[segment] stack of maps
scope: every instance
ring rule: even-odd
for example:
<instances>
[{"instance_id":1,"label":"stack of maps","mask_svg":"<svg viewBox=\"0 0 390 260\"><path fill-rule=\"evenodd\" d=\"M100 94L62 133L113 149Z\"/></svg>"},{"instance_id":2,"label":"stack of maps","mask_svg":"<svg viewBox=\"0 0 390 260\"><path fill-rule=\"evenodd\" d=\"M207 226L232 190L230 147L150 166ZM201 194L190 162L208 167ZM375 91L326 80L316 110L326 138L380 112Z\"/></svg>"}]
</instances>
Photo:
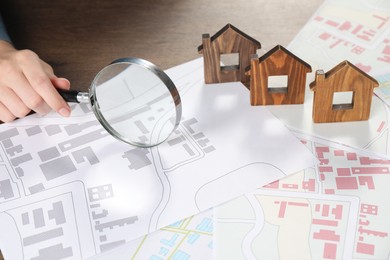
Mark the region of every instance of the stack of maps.
<instances>
[{"instance_id":1,"label":"stack of maps","mask_svg":"<svg viewBox=\"0 0 390 260\"><path fill-rule=\"evenodd\" d=\"M328 70L343 60L348 60L374 77L381 83L373 99L370 120L361 122L313 124L311 118L313 93L307 91L304 105L250 107L249 91L240 83L204 85L202 60L198 59L166 71L179 89L183 105L183 120L170 138L160 146L146 149L129 146L114 139L99 124L87 104L72 105L72 117L63 119L53 113L43 117L34 115L13 123L0 125L0 247L6 259L153 259L338 259L390 259L390 188L389 112L390 88L390 3L385 0L326 0L287 48L316 69ZM308 84L314 79L314 72L308 76Z\"/></svg>"}]
</instances>

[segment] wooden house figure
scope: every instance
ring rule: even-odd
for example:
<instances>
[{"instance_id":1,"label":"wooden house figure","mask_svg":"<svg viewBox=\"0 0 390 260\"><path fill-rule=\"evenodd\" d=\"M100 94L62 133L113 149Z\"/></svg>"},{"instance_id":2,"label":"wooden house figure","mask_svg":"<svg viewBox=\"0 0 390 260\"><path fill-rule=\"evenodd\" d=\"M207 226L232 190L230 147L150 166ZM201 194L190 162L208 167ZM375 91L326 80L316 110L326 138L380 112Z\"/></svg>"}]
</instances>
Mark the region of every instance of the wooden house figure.
<instances>
[{"instance_id":1,"label":"wooden house figure","mask_svg":"<svg viewBox=\"0 0 390 260\"><path fill-rule=\"evenodd\" d=\"M209 34L203 34L202 39L202 44L198 48L198 53L203 54L204 62L204 76L206 84L240 81L249 87L249 76L245 76L245 69L250 63L250 59L251 55L255 54L257 49L261 49L261 43L247 35L229 23L211 37Z\"/></svg>"},{"instance_id":2,"label":"wooden house figure","mask_svg":"<svg viewBox=\"0 0 390 260\"><path fill-rule=\"evenodd\" d=\"M306 82L306 74L312 71L311 66L293 54L285 48L279 45L278 45L259 58L257 55L252 55L250 69L247 73L250 77L250 97L251 105L270 105L293 104L301 104L304 102ZM275 82L275 79L277 84L275 86L271 86L271 82Z\"/></svg>"},{"instance_id":3,"label":"wooden house figure","mask_svg":"<svg viewBox=\"0 0 390 260\"><path fill-rule=\"evenodd\" d=\"M374 88L379 85L377 81L354 65L347 61L343 61L326 73L321 70L316 71L315 81L310 84L310 89L314 91L313 106L313 111L312 115L314 123L336 122L357 121L368 120L370 113L372 97Z\"/></svg>"}]
</instances>

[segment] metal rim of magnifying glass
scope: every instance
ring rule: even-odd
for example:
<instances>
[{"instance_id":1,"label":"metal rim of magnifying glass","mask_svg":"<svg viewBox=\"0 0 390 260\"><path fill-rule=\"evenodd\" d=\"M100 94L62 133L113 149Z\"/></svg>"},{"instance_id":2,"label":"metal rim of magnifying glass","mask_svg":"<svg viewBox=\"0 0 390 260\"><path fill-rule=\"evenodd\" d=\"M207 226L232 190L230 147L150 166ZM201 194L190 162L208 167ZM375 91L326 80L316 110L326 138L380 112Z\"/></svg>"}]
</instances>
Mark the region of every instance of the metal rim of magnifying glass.
<instances>
[{"instance_id":1,"label":"metal rim of magnifying glass","mask_svg":"<svg viewBox=\"0 0 390 260\"><path fill-rule=\"evenodd\" d=\"M165 72L164 72L152 63L146 60L139 58L130 57L128 58L121 58L114 61L110 64L104 68L97 74L92 82L89 93L89 98L92 109L96 117L103 127L114 137L119 140L135 146L140 147L146 148L156 146L167 140L172 132L176 129L180 122L182 113L181 101L180 96L177 89L175 85ZM107 121L102 114L99 107L99 103L96 97L96 82L100 77L101 73L103 73L109 67L120 63L141 66L155 74L165 85L169 91L171 95L173 101L175 105L176 119L174 126L171 132L167 137L163 139L156 143L151 144L147 144L131 140L125 136L116 131Z\"/></svg>"}]
</instances>

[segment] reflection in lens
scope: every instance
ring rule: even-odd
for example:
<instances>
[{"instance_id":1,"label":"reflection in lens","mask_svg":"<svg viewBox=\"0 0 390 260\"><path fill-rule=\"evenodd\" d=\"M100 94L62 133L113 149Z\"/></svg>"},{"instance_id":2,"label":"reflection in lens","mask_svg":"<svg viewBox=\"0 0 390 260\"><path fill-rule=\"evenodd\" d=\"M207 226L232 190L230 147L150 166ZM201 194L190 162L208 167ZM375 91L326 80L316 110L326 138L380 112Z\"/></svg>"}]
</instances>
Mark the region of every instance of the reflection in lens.
<instances>
[{"instance_id":1,"label":"reflection in lens","mask_svg":"<svg viewBox=\"0 0 390 260\"><path fill-rule=\"evenodd\" d=\"M98 74L93 83L91 89L91 100L92 106L103 126L112 134L121 140L131 144L144 147L148 147L156 145L166 140L176 127L180 119L181 113L178 118L177 109L178 103L170 90L159 74L143 65L122 62L112 64L104 69Z\"/></svg>"}]
</instances>

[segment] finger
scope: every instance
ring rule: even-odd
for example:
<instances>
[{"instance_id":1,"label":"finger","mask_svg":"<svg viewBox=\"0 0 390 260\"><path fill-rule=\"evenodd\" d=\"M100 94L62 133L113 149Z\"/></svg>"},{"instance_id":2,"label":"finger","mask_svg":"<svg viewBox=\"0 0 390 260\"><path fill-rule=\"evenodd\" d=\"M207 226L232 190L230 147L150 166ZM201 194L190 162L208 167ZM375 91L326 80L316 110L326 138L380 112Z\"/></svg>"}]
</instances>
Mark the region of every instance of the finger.
<instances>
[{"instance_id":1,"label":"finger","mask_svg":"<svg viewBox=\"0 0 390 260\"><path fill-rule=\"evenodd\" d=\"M42 66L46 73L49 77L53 85L57 88L63 89L67 90L70 89L70 82L68 79L60 77L58 77L55 75L53 70L51 66L47 63L41 60L40 63L41 61Z\"/></svg>"},{"instance_id":2,"label":"finger","mask_svg":"<svg viewBox=\"0 0 390 260\"><path fill-rule=\"evenodd\" d=\"M69 90L70 88L70 84L69 80L68 80L65 78L59 78L55 76L53 77L50 78L50 79L52 83L55 87L60 89Z\"/></svg>"},{"instance_id":3,"label":"finger","mask_svg":"<svg viewBox=\"0 0 390 260\"><path fill-rule=\"evenodd\" d=\"M21 118L27 115L30 111L30 110L17 95L13 90L7 87L3 87L0 93L0 102L2 103L3 107L7 108L8 112L12 114L14 118L16 117ZM6 117L10 117L8 114ZM4 112L7 114L9 113Z\"/></svg>"},{"instance_id":4,"label":"finger","mask_svg":"<svg viewBox=\"0 0 390 260\"><path fill-rule=\"evenodd\" d=\"M7 84L14 87L8 90L12 90L22 103L14 103L21 107L23 106L29 108L29 110L33 110L39 114L44 115L48 113L51 109L41 96L30 86L30 84L24 75L19 71L14 71L8 78ZM9 100L2 102L9 105ZM12 112L15 110L10 108Z\"/></svg>"},{"instance_id":5,"label":"finger","mask_svg":"<svg viewBox=\"0 0 390 260\"><path fill-rule=\"evenodd\" d=\"M41 103L40 104L37 108L33 109L31 110L33 110L40 115L43 116L47 114L52 110L50 106L45 102L44 103L43 98L42 100L43 102Z\"/></svg>"},{"instance_id":6,"label":"finger","mask_svg":"<svg viewBox=\"0 0 390 260\"><path fill-rule=\"evenodd\" d=\"M5 105L0 102L0 120L3 122L7 123L12 121L16 118L15 115L12 114Z\"/></svg>"},{"instance_id":7,"label":"finger","mask_svg":"<svg viewBox=\"0 0 390 260\"><path fill-rule=\"evenodd\" d=\"M28 62L21 63L21 67L26 78L32 87L43 99L50 107L63 116L70 116L70 107L66 102L59 94L51 82L48 75L45 72L40 63L38 59L34 59Z\"/></svg>"}]
</instances>

